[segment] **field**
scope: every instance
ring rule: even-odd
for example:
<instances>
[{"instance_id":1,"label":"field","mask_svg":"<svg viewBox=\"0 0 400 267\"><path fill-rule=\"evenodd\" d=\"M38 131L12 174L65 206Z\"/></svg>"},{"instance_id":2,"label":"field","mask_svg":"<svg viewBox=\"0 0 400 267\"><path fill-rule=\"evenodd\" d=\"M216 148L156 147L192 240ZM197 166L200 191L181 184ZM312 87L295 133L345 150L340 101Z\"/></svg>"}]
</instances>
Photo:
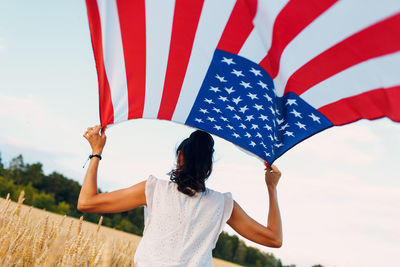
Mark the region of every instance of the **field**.
<instances>
[{"instance_id":1,"label":"field","mask_svg":"<svg viewBox=\"0 0 400 267\"><path fill-rule=\"evenodd\" d=\"M140 240L138 236L84 221L82 217L78 219L48 212L28 206L23 205L23 195L21 195L18 204L7 199L0 198L0 266L105 266L133 266L133 256ZM217 259L213 259L213 266L222 267L234 266L238 265Z\"/></svg>"}]
</instances>

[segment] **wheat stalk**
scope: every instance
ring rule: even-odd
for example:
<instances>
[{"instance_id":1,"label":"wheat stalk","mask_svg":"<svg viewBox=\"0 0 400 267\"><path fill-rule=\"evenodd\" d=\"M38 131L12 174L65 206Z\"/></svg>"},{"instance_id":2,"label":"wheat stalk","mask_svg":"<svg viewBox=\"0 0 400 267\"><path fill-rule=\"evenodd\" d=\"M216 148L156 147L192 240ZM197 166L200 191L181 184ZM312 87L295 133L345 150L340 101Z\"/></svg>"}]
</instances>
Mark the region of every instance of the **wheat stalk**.
<instances>
[{"instance_id":1,"label":"wheat stalk","mask_svg":"<svg viewBox=\"0 0 400 267\"><path fill-rule=\"evenodd\" d=\"M96 232L97 234L99 231L103 220L103 216L101 216L99 220Z\"/></svg>"},{"instance_id":2,"label":"wheat stalk","mask_svg":"<svg viewBox=\"0 0 400 267\"><path fill-rule=\"evenodd\" d=\"M40 217L33 215L37 214L32 207L25 208L23 204L24 194L21 190L18 203L12 202L8 197L8 201L0 200L0 266L30 267L41 266L45 267L62 266L132 266L132 259L135 248L136 242L107 239L102 231L108 231L106 227L102 228L103 217L100 217L99 222L91 228L86 228L83 217L81 217L77 226L75 235L73 235L75 219L72 219L66 228L65 225L66 216L52 215L48 212L40 211ZM100 228L105 230L100 231Z\"/></svg>"},{"instance_id":3,"label":"wheat stalk","mask_svg":"<svg viewBox=\"0 0 400 267\"><path fill-rule=\"evenodd\" d=\"M79 222L77 230L77 235L79 235L81 231L83 219L83 216L81 216Z\"/></svg>"},{"instance_id":4,"label":"wheat stalk","mask_svg":"<svg viewBox=\"0 0 400 267\"><path fill-rule=\"evenodd\" d=\"M16 207L15 213L18 217L20 214L21 205L25 199L24 198L25 193L24 190L22 190L19 195L17 209Z\"/></svg>"},{"instance_id":5,"label":"wheat stalk","mask_svg":"<svg viewBox=\"0 0 400 267\"><path fill-rule=\"evenodd\" d=\"M110 241L106 241L105 246L104 253L104 257L102 263L102 267L107 267L111 266L112 258L112 245Z\"/></svg>"}]
</instances>

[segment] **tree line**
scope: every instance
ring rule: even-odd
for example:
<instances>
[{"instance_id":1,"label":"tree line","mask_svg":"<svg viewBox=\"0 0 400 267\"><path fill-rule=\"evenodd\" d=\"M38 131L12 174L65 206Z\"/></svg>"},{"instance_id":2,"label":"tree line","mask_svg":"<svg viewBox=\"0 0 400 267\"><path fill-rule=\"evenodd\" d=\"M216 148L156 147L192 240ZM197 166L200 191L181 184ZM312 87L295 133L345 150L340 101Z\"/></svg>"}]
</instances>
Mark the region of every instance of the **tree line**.
<instances>
[{"instance_id":1,"label":"tree line","mask_svg":"<svg viewBox=\"0 0 400 267\"><path fill-rule=\"evenodd\" d=\"M100 217L103 216L103 225L120 230L142 236L144 227L144 217L143 206L126 212L110 214L106 214L84 213L77 210L77 202L81 186L78 182L68 178L57 172L53 172L47 175L43 171L43 165L39 162L31 164L24 163L22 155L17 156L10 161L8 168L3 165L0 153L0 196L4 197L9 193L12 200L17 202L20 191L25 190L25 199L24 204L30 205L48 211L78 218L83 215L85 220L97 223ZM273 254L263 252L256 248L247 245L235 235L230 235L225 232L221 232L212 256L242 265L258 267L264 266L269 267L295 267L295 265L282 265L281 260L276 258ZM98 193L103 193L100 189Z\"/></svg>"}]
</instances>

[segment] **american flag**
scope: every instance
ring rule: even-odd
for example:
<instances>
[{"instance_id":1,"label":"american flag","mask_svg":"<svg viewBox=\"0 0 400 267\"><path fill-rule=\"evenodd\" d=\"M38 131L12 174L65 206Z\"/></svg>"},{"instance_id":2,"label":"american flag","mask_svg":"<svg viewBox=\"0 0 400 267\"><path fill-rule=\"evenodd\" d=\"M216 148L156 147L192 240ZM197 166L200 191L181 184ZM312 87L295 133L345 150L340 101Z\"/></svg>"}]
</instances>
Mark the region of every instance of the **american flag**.
<instances>
[{"instance_id":1,"label":"american flag","mask_svg":"<svg viewBox=\"0 0 400 267\"><path fill-rule=\"evenodd\" d=\"M400 122L400 2L396 0L345 0L341 1L325 0L174 0L86 0L90 28L99 82L100 117L102 125L113 124L131 119L144 118L169 120L199 128L228 140L271 163L293 146L316 133L333 126L346 124L362 119L374 119L385 117Z\"/></svg>"}]
</instances>

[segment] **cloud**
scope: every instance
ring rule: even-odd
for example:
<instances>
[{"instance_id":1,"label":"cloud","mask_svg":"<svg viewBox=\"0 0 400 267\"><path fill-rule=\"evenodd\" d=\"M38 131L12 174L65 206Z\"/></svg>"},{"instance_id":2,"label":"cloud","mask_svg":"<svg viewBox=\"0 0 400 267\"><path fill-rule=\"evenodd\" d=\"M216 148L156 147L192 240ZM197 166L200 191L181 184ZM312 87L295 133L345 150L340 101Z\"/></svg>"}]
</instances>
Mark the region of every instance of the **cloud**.
<instances>
[{"instance_id":1,"label":"cloud","mask_svg":"<svg viewBox=\"0 0 400 267\"><path fill-rule=\"evenodd\" d=\"M54 110L32 97L19 97L0 94L0 123L2 127L0 134L0 149L10 154L9 157L13 157L19 154L27 155L33 161L43 161L46 171L51 171L55 170L62 171L66 170L73 175L77 172L71 172L71 166L82 166L88 150L85 150L84 141L80 134L81 131L77 125L68 118L63 117ZM54 169L49 168L49 166L54 167Z\"/></svg>"},{"instance_id":2,"label":"cloud","mask_svg":"<svg viewBox=\"0 0 400 267\"><path fill-rule=\"evenodd\" d=\"M74 149L71 147L72 137L76 134L78 129L75 123L66 118L62 117L54 110L32 97L19 97L0 94L0 120L2 124L6 126L0 135L7 136L7 141L24 146L39 148L46 151L69 153L74 153Z\"/></svg>"}]
</instances>

